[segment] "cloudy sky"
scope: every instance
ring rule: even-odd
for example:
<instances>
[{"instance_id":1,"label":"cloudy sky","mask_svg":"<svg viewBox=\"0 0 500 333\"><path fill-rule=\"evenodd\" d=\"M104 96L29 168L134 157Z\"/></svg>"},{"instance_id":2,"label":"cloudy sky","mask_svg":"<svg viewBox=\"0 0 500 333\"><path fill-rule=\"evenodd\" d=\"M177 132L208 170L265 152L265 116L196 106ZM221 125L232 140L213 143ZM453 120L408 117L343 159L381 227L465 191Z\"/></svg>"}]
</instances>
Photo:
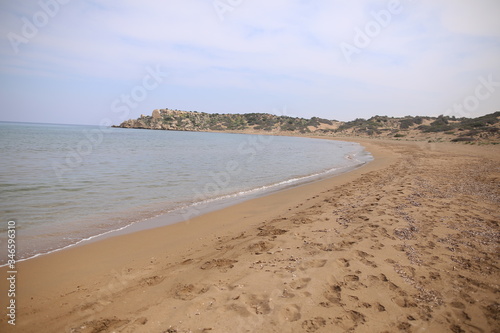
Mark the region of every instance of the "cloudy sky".
<instances>
[{"instance_id":1,"label":"cloudy sky","mask_svg":"<svg viewBox=\"0 0 500 333\"><path fill-rule=\"evenodd\" d=\"M103 0L1 0L0 5L0 29L2 37L0 47L0 120L79 124L98 124L105 118L116 124L127 118L134 118L158 108L224 113L264 112L304 117L318 116L329 119L350 120L360 117L367 118L376 114L393 116L445 114L474 117L500 110L500 0L420 0L362 1L318 0L167 0L163 1Z\"/></svg>"}]
</instances>

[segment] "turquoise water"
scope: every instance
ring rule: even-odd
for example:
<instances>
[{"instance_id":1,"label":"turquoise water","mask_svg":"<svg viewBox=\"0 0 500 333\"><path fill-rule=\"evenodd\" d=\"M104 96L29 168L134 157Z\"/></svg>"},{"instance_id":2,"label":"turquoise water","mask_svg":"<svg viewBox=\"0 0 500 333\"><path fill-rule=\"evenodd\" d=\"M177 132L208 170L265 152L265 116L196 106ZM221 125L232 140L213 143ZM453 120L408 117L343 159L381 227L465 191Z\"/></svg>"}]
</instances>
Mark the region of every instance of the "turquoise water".
<instances>
[{"instance_id":1,"label":"turquoise water","mask_svg":"<svg viewBox=\"0 0 500 333\"><path fill-rule=\"evenodd\" d=\"M240 200L245 197L262 195L270 191L312 180L335 172L346 171L364 163L372 158L358 144L306 138L215 133L161 131L109 128L91 126L9 123L0 123L0 240L4 245L8 220L16 220L18 259L52 251L79 242L84 239L133 224L136 228L152 217L176 212L178 219L189 219L202 209L223 201ZM0 251L0 262L5 262L7 251Z\"/></svg>"}]
</instances>

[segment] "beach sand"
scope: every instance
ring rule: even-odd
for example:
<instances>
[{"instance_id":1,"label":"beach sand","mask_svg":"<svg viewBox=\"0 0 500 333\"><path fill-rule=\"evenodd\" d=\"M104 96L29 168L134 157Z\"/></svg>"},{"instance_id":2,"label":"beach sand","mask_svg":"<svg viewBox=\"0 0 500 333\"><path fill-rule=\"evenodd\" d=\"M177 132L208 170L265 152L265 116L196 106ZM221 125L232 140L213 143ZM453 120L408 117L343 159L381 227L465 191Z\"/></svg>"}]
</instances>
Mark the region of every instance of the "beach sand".
<instances>
[{"instance_id":1,"label":"beach sand","mask_svg":"<svg viewBox=\"0 0 500 333\"><path fill-rule=\"evenodd\" d=\"M16 287L16 327L8 325L5 314L0 321L0 332L364 332L500 332L499 273L499 255L500 147L437 143L358 140L376 157L373 162L352 172L248 201L174 225L111 238L18 263ZM6 312L7 296L0 295L1 307ZM7 280L1 278L2 291L7 290ZM0 273L7 276L5 266Z\"/></svg>"}]
</instances>

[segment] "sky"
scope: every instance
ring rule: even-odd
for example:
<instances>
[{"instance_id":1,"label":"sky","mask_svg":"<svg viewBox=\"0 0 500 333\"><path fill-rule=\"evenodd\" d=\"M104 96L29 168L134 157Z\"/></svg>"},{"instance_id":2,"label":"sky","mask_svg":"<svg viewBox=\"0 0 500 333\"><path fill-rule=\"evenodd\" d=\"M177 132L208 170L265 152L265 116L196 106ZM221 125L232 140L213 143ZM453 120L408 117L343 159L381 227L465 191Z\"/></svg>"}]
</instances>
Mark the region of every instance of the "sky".
<instances>
[{"instance_id":1,"label":"sky","mask_svg":"<svg viewBox=\"0 0 500 333\"><path fill-rule=\"evenodd\" d=\"M115 124L163 108L214 113L245 113L258 112L309 118L314 116L344 121L380 115L399 117L408 115L476 117L500 110L500 0L393 0L387 1L307 0L146 0L142 1L124 0L0 0L0 121L13 121L76 124Z\"/></svg>"}]
</instances>

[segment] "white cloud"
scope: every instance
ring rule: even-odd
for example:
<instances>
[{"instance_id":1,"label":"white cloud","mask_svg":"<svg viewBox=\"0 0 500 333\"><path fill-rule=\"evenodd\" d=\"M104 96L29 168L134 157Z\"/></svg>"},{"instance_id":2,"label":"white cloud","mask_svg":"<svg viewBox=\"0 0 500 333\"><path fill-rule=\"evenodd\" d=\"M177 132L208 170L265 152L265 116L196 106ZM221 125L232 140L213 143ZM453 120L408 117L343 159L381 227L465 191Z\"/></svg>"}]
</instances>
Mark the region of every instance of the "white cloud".
<instances>
[{"instance_id":1,"label":"white cloud","mask_svg":"<svg viewBox=\"0 0 500 333\"><path fill-rule=\"evenodd\" d=\"M95 80L95 90L102 94L111 81L122 80L131 84L141 79L145 66L158 64L169 71L169 89L220 92L219 103L215 95L206 108L234 111L225 106L225 91L229 89L240 94L241 105L258 105L247 91L264 96L277 95L291 108L306 105L309 99L317 108L302 111L304 116L318 115L328 117L330 110L340 110L345 118L373 114L406 114L409 108L414 113L434 114L466 93L480 75L493 74L500 79L500 72L496 59L500 58L498 1L445 1L441 2L401 0L401 13L391 16L391 23L372 38L370 44L353 55L351 64L347 62L339 47L341 43L354 43L356 29L364 29L374 19L371 13L387 9L387 3L375 1L316 1L312 4L300 0L243 1L220 20L211 0L157 1L74 1L60 7L58 14L27 43L20 45L20 53L15 55L6 39L0 46L1 74L38 81L62 76L70 82L73 77ZM37 1L17 2L11 0L0 5L4 13L0 15L0 32L5 36L12 31L20 33L22 28L21 17L31 18L40 8ZM497 92L489 103L493 105L500 100ZM494 111L485 108L479 112ZM184 105L172 105L181 109Z\"/></svg>"},{"instance_id":2,"label":"white cloud","mask_svg":"<svg viewBox=\"0 0 500 333\"><path fill-rule=\"evenodd\" d=\"M476 36L481 37L487 36L500 37L500 2L496 0L466 0L456 1L446 0L441 7L442 13L442 25L451 32L456 33Z\"/></svg>"}]
</instances>

